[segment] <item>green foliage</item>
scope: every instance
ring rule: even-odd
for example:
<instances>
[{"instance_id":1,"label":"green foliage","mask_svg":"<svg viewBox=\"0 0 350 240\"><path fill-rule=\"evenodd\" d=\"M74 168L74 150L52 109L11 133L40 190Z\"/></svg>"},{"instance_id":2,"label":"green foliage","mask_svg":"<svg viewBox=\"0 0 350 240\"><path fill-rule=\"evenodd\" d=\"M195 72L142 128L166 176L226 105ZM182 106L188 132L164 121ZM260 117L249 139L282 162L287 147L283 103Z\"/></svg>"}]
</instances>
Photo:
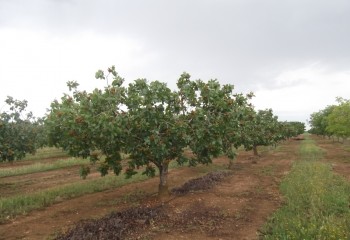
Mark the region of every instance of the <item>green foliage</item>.
<instances>
[{"instance_id":1,"label":"green foliage","mask_svg":"<svg viewBox=\"0 0 350 240\"><path fill-rule=\"evenodd\" d=\"M190 159L190 165L195 165L198 163L206 164L211 163L211 158L216 157L220 154L224 153L231 158L235 158L235 153L231 146L239 147L241 144L238 134L240 127L239 123L245 113L245 109L251 107L248 101L252 96L252 94L245 95L233 93L234 85L225 85L221 86L217 80L211 80L206 83L200 80L195 81L191 81L189 74L184 73L180 78L178 82L182 114L187 120L187 131L188 145L196 157Z\"/></svg>"},{"instance_id":2,"label":"green foliage","mask_svg":"<svg viewBox=\"0 0 350 240\"><path fill-rule=\"evenodd\" d=\"M151 176L155 174L154 165L161 171L166 171L169 161L176 159L184 159L183 150L187 144L185 140L186 126L184 118L179 115L179 103L178 94L172 91L163 83L156 81L149 83L144 79L139 79L129 85L127 92L127 97L125 101L128 110L126 115L128 120L125 125L127 138L124 147L126 152L130 154L130 159L126 173L129 177L136 173L135 169L145 165L146 166L144 174Z\"/></svg>"},{"instance_id":3,"label":"green foliage","mask_svg":"<svg viewBox=\"0 0 350 240\"><path fill-rule=\"evenodd\" d=\"M315 112L311 114L309 122L311 126L311 128L309 131L310 133L325 136L330 136L333 134L327 130L328 123L328 119L327 118L332 112L336 106L334 105L330 105L332 106L328 106L324 109L317 112Z\"/></svg>"},{"instance_id":4,"label":"green foliage","mask_svg":"<svg viewBox=\"0 0 350 240\"><path fill-rule=\"evenodd\" d=\"M166 187L168 166L171 161L176 161L180 164L187 163L191 166L211 163L212 158L224 154L234 160L235 152L233 147L237 148L241 145L258 144L269 144L277 142L276 131L277 118L273 116L272 110L262 111L256 114L249 103L252 93L246 95L233 93L234 85L221 85L216 79L205 82L201 80L191 80L189 73L183 73L178 80L177 89L172 90L164 83L157 81L149 82L145 79L138 79L131 83L127 87L123 85L124 79L120 77L112 66L106 72L99 70L96 74L96 78L107 81L107 85L104 90L95 89L92 93L77 90L78 84L73 81L67 83L72 94L65 94L60 101L53 101L50 111L45 123L49 132L50 143L55 146L61 147L73 156L89 157L92 162L100 162L99 170L103 176L112 171L117 175L122 172L121 157L122 152L130 155L124 172L128 178L137 173L141 167L144 175L154 176L157 168L160 173L160 186ZM189 159L184 155L184 150L188 146L194 155ZM109 77L113 78L110 85L108 81ZM82 171L84 176L89 171ZM260 136L256 133L258 129ZM260 124L258 128L254 126Z\"/></svg>"},{"instance_id":5,"label":"green foliage","mask_svg":"<svg viewBox=\"0 0 350 240\"><path fill-rule=\"evenodd\" d=\"M329 106L324 109L317 112L312 113L309 121L311 128L309 132L314 134L326 136L334 136L344 138L350 137L350 101L342 98L338 97L337 98L338 105Z\"/></svg>"},{"instance_id":6,"label":"green foliage","mask_svg":"<svg viewBox=\"0 0 350 240\"><path fill-rule=\"evenodd\" d=\"M9 110L0 113L0 162L4 162L7 161L11 162L17 160L23 159L26 155L28 153L34 154L38 147L42 146L43 142L43 128L41 120L36 120L31 113L24 115L27 105L27 101L25 100L21 101L13 99L12 97L8 97L5 102L8 106Z\"/></svg>"},{"instance_id":7,"label":"green foliage","mask_svg":"<svg viewBox=\"0 0 350 240\"><path fill-rule=\"evenodd\" d=\"M112 170L118 175L121 169L121 156L120 154L122 145L125 141L125 121L124 112L121 108L123 103L126 89L122 87L114 86L108 86L103 90L96 89L90 93L83 91L77 91L78 84L70 82L68 85L70 89L74 90L71 95L66 94L62 97L61 102L55 101L51 104L50 112L46 120L45 124L49 132L49 136L50 144L57 147L61 147L73 156L88 158L93 162L100 160L102 155L105 156L99 168L102 175L107 174L108 170ZM114 72L115 77L119 77Z\"/></svg>"},{"instance_id":8,"label":"green foliage","mask_svg":"<svg viewBox=\"0 0 350 240\"><path fill-rule=\"evenodd\" d=\"M81 165L83 166L80 166L79 173L82 179L87 179L85 178L89 175L87 174L90 174L90 167L85 165Z\"/></svg>"},{"instance_id":9,"label":"green foliage","mask_svg":"<svg viewBox=\"0 0 350 240\"><path fill-rule=\"evenodd\" d=\"M288 139L289 138L297 136L304 133L305 129L305 123L293 121L289 121L291 122L281 122L281 133L283 136L283 137Z\"/></svg>"},{"instance_id":10,"label":"green foliage","mask_svg":"<svg viewBox=\"0 0 350 240\"><path fill-rule=\"evenodd\" d=\"M252 108L249 115L247 115L248 119L241 126L241 140L246 150L254 150L254 154L257 155L257 149L256 151L257 146L267 146L275 144L284 138L282 129L282 125L278 121L278 117L273 115L272 109L260 110L256 113Z\"/></svg>"},{"instance_id":11,"label":"green foliage","mask_svg":"<svg viewBox=\"0 0 350 240\"><path fill-rule=\"evenodd\" d=\"M346 100L344 99L338 98L339 105L335 107L334 108L332 112L327 116L327 125L326 130L336 136L344 138L350 137L350 100Z\"/></svg>"}]
</instances>

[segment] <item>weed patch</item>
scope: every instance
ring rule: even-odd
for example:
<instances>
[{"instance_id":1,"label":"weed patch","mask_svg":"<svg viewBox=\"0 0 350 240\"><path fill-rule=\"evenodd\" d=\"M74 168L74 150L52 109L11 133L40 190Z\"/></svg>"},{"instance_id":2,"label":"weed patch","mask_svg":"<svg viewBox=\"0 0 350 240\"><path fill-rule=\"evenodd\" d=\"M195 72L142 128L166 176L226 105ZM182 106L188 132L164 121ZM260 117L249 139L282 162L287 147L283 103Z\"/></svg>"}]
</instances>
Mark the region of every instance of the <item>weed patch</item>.
<instances>
[{"instance_id":1,"label":"weed patch","mask_svg":"<svg viewBox=\"0 0 350 240\"><path fill-rule=\"evenodd\" d=\"M79 165L89 163L89 160L85 159L77 158L71 158L69 159L62 159L55 161L52 163L36 163L29 165L19 167L7 168L0 169L0 177L5 177L22 175L34 173L38 172L42 172L55 170Z\"/></svg>"},{"instance_id":2,"label":"weed patch","mask_svg":"<svg viewBox=\"0 0 350 240\"><path fill-rule=\"evenodd\" d=\"M349 207L350 185L347 181L333 173L330 165L318 161L324 154L323 150L317 147L311 139L306 138L300 148L300 160L294 163L291 171L283 181L280 188L286 200L286 204L278 211L273 216L263 230L263 239L318 239L322 240L343 239L350 239L350 211Z\"/></svg>"},{"instance_id":3,"label":"weed patch","mask_svg":"<svg viewBox=\"0 0 350 240\"><path fill-rule=\"evenodd\" d=\"M33 155L28 155L22 160L20 161L33 160L41 160L47 158L54 158L67 157L69 156L66 152L61 149L53 147L43 147L45 148L38 149L36 153Z\"/></svg>"},{"instance_id":4,"label":"weed patch","mask_svg":"<svg viewBox=\"0 0 350 240\"><path fill-rule=\"evenodd\" d=\"M3 198L0 197L0 223L5 222L16 215L25 214L33 210L49 206L60 201L78 197L86 194L103 191L110 189L115 188L131 183L146 180L148 177L139 172L130 179L126 179L123 174L117 176L111 175L92 180L74 183L60 187L57 187L29 194L24 194ZM182 167L174 161L170 163L169 168L172 169ZM71 164L76 164L79 159L75 159ZM89 160L80 159L85 162ZM156 170L156 175L159 173ZM66 159L61 161L67 161Z\"/></svg>"},{"instance_id":5,"label":"weed patch","mask_svg":"<svg viewBox=\"0 0 350 240\"><path fill-rule=\"evenodd\" d=\"M111 175L88 181L85 181L76 183L61 187L54 188L30 194L20 195L12 197L4 198L0 198L0 222L4 221L13 217L20 214L25 214L30 211L51 205L55 203L63 200L81 196L85 194L97 192L102 191L113 188L119 187L132 182L136 182L141 181L147 179L147 176L141 174L137 174L131 179L125 179L124 175L117 176Z\"/></svg>"}]
</instances>

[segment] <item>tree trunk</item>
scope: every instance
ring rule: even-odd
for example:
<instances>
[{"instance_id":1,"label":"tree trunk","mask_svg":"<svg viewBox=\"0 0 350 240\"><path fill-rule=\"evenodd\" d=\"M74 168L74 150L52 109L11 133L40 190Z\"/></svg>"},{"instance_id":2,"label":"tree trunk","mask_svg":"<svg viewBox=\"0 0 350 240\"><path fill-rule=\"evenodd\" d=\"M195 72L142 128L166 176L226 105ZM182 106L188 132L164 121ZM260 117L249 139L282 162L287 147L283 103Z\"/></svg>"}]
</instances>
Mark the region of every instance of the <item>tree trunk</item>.
<instances>
[{"instance_id":1,"label":"tree trunk","mask_svg":"<svg viewBox=\"0 0 350 240\"><path fill-rule=\"evenodd\" d=\"M169 195L167 179L168 175L168 166L169 162L165 161L159 168L159 172L160 180L158 192L158 196L163 197L163 196L167 196Z\"/></svg>"},{"instance_id":2,"label":"tree trunk","mask_svg":"<svg viewBox=\"0 0 350 240\"><path fill-rule=\"evenodd\" d=\"M233 159L229 159L229 162L228 169L234 169L234 163Z\"/></svg>"},{"instance_id":3,"label":"tree trunk","mask_svg":"<svg viewBox=\"0 0 350 240\"><path fill-rule=\"evenodd\" d=\"M254 156L258 156L257 146L255 145L254 144L253 149Z\"/></svg>"}]
</instances>

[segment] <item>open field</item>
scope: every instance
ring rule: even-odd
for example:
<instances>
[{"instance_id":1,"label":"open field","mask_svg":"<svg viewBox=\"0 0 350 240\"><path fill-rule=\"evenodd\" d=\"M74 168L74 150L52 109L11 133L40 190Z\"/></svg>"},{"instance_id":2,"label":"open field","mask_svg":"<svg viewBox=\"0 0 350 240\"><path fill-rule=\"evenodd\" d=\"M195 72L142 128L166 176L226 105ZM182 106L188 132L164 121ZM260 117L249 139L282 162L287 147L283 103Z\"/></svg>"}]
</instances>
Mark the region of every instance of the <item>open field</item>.
<instances>
[{"instance_id":1,"label":"open field","mask_svg":"<svg viewBox=\"0 0 350 240\"><path fill-rule=\"evenodd\" d=\"M313 162L316 157L326 172L335 173L350 180L350 152L346 150L346 145L337 143L313 136L313 141L311 145L306 142L311 140L298 141L290 140L279 145L276 149L268 148L260 149L263 155L255 162L251 152L240 151L231 175L227 176L210 189L195 191L184 194L173 194L168 198L159 200L156 196L159 181L158 177L150 179L141 175L126 181L123 176L108 176L101 179L95 170L83 181L79 176L79 167L74 165L58 167L54 170L28 173L14 176L0 177L0 206L1 212L0 239L39 239L54 238L58 232L66 231L71 228L82 219L98 219L114 211L126 211L131 208L151 208L163 209L162 213L149 222L141 221L135 221L140 225L128 234L124 239L252 239L267 238L270 233L265 231L270 228L267 224L281 206L286 206L290 198L285 189L287 185L286 180L291 179L300 161ZM171 188L179 187L190 180L204 175L208 173L226 169L229 161L224 157L216 158L214 164L206 166L171 168L169 175L169 184ZM56 161L62 161L60 157L56 158L51 156L46 158L24 161L23 164L0 165L0 169L28 167L37 163L52 164ZM26 201L34 205L25 210L13 210L7 205L20 206ZM344 195L349 194L345 180ZM36 201L43 203L35 205ZM24 200L29 197L33 199Z\"/></svg>"}]
</instances>

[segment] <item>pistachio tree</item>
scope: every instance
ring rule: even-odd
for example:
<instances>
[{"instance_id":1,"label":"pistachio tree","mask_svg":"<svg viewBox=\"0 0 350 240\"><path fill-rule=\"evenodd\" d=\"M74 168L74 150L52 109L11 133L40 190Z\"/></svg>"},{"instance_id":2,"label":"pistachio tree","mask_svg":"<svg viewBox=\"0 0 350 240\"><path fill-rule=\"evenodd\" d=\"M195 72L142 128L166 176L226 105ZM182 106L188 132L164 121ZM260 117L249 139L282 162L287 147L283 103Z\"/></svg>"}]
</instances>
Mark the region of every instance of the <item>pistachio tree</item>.
<instances>
[{"instance_id":1,"label":"pistachio tree","mask_svg":"<svg viewBox=\"0 0 350 240\"><path fill-rule=\"evenodd\" d=\"M96 74L96 78L102 79L106 79L109 75L113 75L113 82L107 85L103 90L95 89L90 93L78 90L79 83L70 80L67 84L71 93L63 96L60 101L53 101L46 120L45 125L48 130L49 139L51 145L62 148L72 156L88 158L94 163L98 161L99 165L98 169L104 177L111 169L116 174L120 173L122 169L121 162L121 153L124 146L125 138L125 112L122 108L125 100L125 95L126 89L121 86L124 80L118 76L114 67L108 69L106 76L100 71ZM88 166L84 166L81 170L82 177L86 177L90 170Z\"/></svg>"},{"instance_id":2,"label":"pistachio tree","mask_svg":"<svg viewBox=\"0 0 350 240\"><path fill-rule=\"evenodd\" d=\"M111 169L116 174L120 173L125 166L126 177L131 177L140 170L148 176L154 176L158 170L160 179L159 188L159 195L168 194L168 187L167 180L170 161L175 161L179 164L187 163L191 166L211 163L213 158L225 153L233 159L234 155L230 149L237 139L232 133L238 131L239 126L237 114L244 114L238 107L243 108L247 101L243 95L233 95L233 85L222 85L216 80L210 80L206 82L199 80L192 81L187 73L182 74L177 83L177 89L173 90L168 87L166 83L155 81L149 82L145 79L138 79L126 86L122 85L124 81L117 73L113 66L106 72L99 70L95 77L106 81L110 75L113 79L104 90L95 89L92 93L78 90L78 83L69 81L68 86L73 93L63 95L61 101L53 101L46 123L50 133L51 143L68 151L71 155L89 158L94 162L99 161L102 175L107 174ZM129 157L124 163L120 157L120 153L126 153ZM185 149L191 149L192 157L186 157ZM86 168L84 174L88 173L90 169Z\"/></svg>"},{"instance_id":3,"label":"pistachio tree","mask_svg":"<svg viewBox=\"0 0 350 240\"><path fill-rule=\"evenodd\" d=\"M300 122L296 121L283 121L285 122L280 122L281 127L282 139L280 140L288 139L292 137L295 137L305 132L305 123Z\"/></svg>"},{"instance_id":4,"label":"pistachio tree","mask_svg":"<svg viewBox=\"0 0 350 240\"><path fill-rule=\"evenodd\" d=\"M253 97L252 93L245 95L233 92L235 86L231 85L221 85L216 79L205 82L200 80L192 81L189 74L183 73L178 82L178 86L181 99L181 104L182 110L185 114L188 121L188 128L187 133L190 139L189 146L195 156L190 159L190 165L195 165L198 163L207 164L212 162L212 158L224 154L230 159L229 168L236 155L234 148L238 148L242 144L242 140L240 136L241 127L244 123L250 108L252 108L248 101Z\"/></svg>"},{"instance_id":5,"label":"pistachio tree","mask_svg":"<svg viewBox=\"0 0 350 240\"><path fill-rule=\"evenodd\" d=\"M4 162L6 161L11 162L22 159L28 154L34 154L37 148L39 147L37 143L38 135L40 128L39 123L32 113L26 113L26 110L28 103L26 100L17 100L12 97L7 97L6 101L6 111L2 111L0 114L0 162Z\"/></svg>"},{"instance_id":6,"label":"pistachio tree","mask_svg":"<svg viewBox=\"0 0 350 240\"><path fill-rule=\"evenodd\" d=\"M279 141L283 139L283 135L281 130L281 125L278 121L278 117L274 115L272 109L267 109L265 110L258 110L258 112L252 112L250 116L251 120L244 123L246 124L242 126L242 132L241 136L242 140L242 144L246 150L253 150L254 156L258 156L258 146L267 146L276 144Z\"/></svg>"},{"instance_id":7,"label":"pistachio tree","mask_svg":"<svg viewBox=\"0 0 350 240\"><path fill-rule=\"evenodd\" d=\"M169 163L174 160L181 164L185 163L184 148L188 145L187 132L187 122L180 113L179 96L177 92L173 91L164 83L157 81L149 82L144 79L139 79L129 84L127 91L127 96L125 103L127 110L127 119L124 126L126 139L124 147L124 151L129 154L129 159L125 174L129 177L136 173L140 167L145 166L144 174L153 177L158 169L159 173L160 181L159 186L159 195L167 194L168 190L167 180L168 176Z\"/></svg>"}]
</instances>

